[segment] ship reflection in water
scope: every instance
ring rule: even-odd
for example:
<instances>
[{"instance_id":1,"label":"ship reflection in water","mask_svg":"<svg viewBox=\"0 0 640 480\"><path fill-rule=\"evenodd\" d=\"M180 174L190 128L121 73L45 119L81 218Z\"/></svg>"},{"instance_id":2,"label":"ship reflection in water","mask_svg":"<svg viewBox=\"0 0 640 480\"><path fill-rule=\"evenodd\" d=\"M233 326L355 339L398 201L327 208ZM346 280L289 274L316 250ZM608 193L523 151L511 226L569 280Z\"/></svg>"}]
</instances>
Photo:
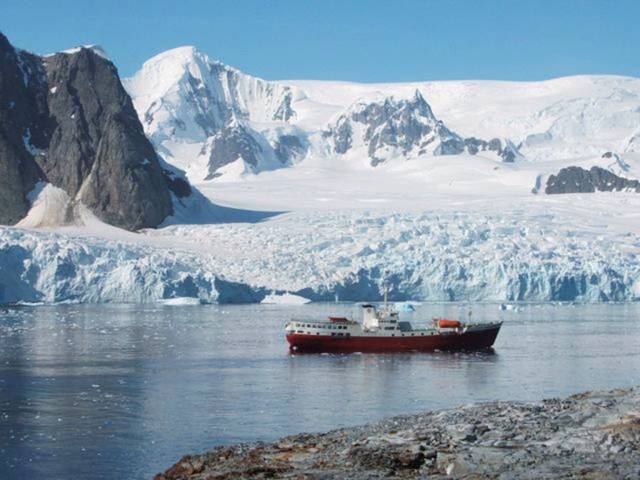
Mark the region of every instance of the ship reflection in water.
<instances>
[{"instance_id":1,"label":"ship reflection in water","mask_svg":"<svg viewBox=\"0 0 640 480\"><path fill-rule=\"evenodd\" d=\"M256 305L250 306L68 306L24 308L0 316L0 478L149 478L188 452L201 451L223 443L270 439L302 431L318 431L375 420L386 416L494 399L528 400L569 394L581 390L629 386L640 382L639 305L556 306L537 305L521 307L520 311L500 311L497 305L472 305L474 320L486 322L505 320L492 352L458 353L336 354L290 355L283 331L287 318L325 318L330 315L355 316L360 308L344 304L321 304L301 306ZM470 305L440 304L419 306L414 313L400 313L400 318L418 326L421 318L466 318Z\"/></svg>"}]
</instances>

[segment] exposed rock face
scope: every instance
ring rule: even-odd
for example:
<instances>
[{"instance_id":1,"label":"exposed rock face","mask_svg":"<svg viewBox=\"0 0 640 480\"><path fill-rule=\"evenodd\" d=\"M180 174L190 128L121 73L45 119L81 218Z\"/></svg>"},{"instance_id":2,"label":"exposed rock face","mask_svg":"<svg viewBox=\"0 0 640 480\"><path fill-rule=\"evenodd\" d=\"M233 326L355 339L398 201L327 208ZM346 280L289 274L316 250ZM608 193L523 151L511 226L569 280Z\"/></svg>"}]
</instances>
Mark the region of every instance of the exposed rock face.
<instances>
[{"instance_id":1,"label":"exposed rock face","mask_svg":"<svg viewBox=\"0 0 640 480\"><path fill-rule=\"evenodd\" d=\"M308 144L303 137L294 135L280 135L275 143L275 153L279 161L284 164L291 163L292 161L301 159L306 153L308 149Z\"/></svg>"},{"instance_id":2,"label":"exposed rock face","mask_svg":"<svg viewBox=\"0 0 640 480\"><path fill-rule=\"evenodd\" d=\"M392 418L374 424L337 430L324 434L302 434L288 437L274 443L259 443L220 447L201 455L184 457L164 473L156 476L156 480L221 478L228 479L253 478L367 479L374 478L424 478L435 479L458 478L478 479L491 478L574 478L607 479L639 478L640 472L640 394L637 389L577 394L566 399L551 399L537 403L497 402L467 406L456 409Z\"/></svg>"},{"instance_id":3,"label":"exposed rock face","mask_svg":"<svg viewBox=\"0 0 640 480\"><path fill-rule=\"evenodd\" d=\"M33 189L41 174L33 157L48 144L49 126L49 117L47 103L46 77L43 66L39 58L26 52L15 50L0 32L0 224L14 224L26 215L30 206L25 195Z\"/></svg>"},{"instance_id":4,"label":"exposed rock face","mask_svg":"<svg viewBox=\"0 0 640 480\"><path fill-rule=\"evenodd\" d=\"M292 106L292 94L290 90L287 90L283 96L281 101L279 105L273 115L271 119L280 121L287 122L296 116L295 112Z\"/></svg>"},{"instance_id":5,"label":"exposed rock face","mask_svg":"<svg viewBox=\"0 0 640 480\"><path fill-rule=\"evenodd\" d=\"M484 152L488 151L493 152L501 158L505 162L510 163L514 162L522 157L517 147L509 139L503 141L497 138L487 141L475 138L476 137L469 137L464 140L464 144L467 152L473 155L477 154L479 152Z\"/></svg>"},{"instance_id":6,"label":"exposed rock face","mask_svg":"<svg viewBox=\"0 0 640 480\"><path fill-rule=\"evenodd\" d=\"M0 168L6 171L7 184L0 183L0 194L8 199L0 207L0 220L4 223L14 223L24 215L28 207L25 197L37 180L46 181L66 191L73 201L80 201L106 222L129 229L158 226L172 211L170 189L171 179L164 174L152 145L146 138L131 101L121 84L116 69L110 61L89 48L81 48L73 53L60 53L42 58L14 49L0 33L1 78L0 127Z\"/></svg>"},{"instance_id":7,"label":"exposed rock face","mask_svg":"<svg viewBox=\"0 0 640 480\"><path fill-rule=\"evenodd\" d=\"M440 120L435 117L431 108L417 89L412 99L397 99L393 97L386 97L377 101L362 101L354 105L323 132L323 137L331 143L335 154L345 154L354 147L365 146L371 163L374 167L392 157L401 156L409 158L429 153L436 155L457 155L465 152L474 155L481 151L492 151L506 162L512 162L521 156L514 144L508 141L504 142L497 138L489 141L480 140L472 137L465 139L451 130Z\"/></svg>"},{"instance_id":8,"label":"exposed rock face","mask_svg":"<svg viewBox=\"0 0 640 480\"><path fill-rule=\"evenodd\" d=\"M640 182L637 180L632 180L621 177L604 168L594 166L589 170L584 169L576 166L572 166L561 169L557 175L551 175L547 180L545 193L550 194L583 193L590 193L598 191L617 191L628 190L640 192Z\"/></svg>"},{"instance_id":9,"label":"exposed rock face","mask_svg":"<svg viewBox=\"0 0 640 480\"><path fill-rule=\"evenodd\" d=\"M260 144L255 140L249 130L241 125L236 124L222 129L209 139L208 144L208 150L209 160L208 164L209 174L205 179L210 179L214 178L218 175L217 170L228 164L239 160L243 161L250 166L254 167L258 164L259 156L262 151Z\"/></svg>"}]
</instances>

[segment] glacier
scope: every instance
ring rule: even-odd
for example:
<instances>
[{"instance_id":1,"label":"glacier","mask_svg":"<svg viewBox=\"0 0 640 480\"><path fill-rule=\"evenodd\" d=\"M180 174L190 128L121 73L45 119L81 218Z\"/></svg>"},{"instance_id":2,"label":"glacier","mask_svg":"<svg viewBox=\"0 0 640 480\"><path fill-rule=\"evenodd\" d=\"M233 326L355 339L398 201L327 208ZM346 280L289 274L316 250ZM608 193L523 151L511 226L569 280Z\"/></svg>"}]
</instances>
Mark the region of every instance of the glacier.
<instances>
[{"instance_id":1,"label":"glacier","mask_svg":"<svg viewBox=\"0 0 640 480\"><path fill-rule=\"evenodd\" d=\"M205 265L203 259L167 249L157 249L101 239L81 238L48 232L30 232L16 228L2 227L0 231L0 304L23 303L142 303L157 302L164 299L193 298L208 303L258 302L265 295L258 289L253 290L218 277Z\"/></svg>"},{"instance_id":2,"label":"glacier","mask_svg":"<svg viewBox=\"0 0 640 480\"><path fill-rule=\"evenodd\" d=\"M601 228L613 193L595 194L595 202L586 195L576 205L549 203L538 209L515 201L509 213L488 203L473 211L442 209L396 213L382 210L302 211L287 213L255 223L172 225L135 234L127 232L120 238L93 236L95 232L31 230L7 227L0 228L0 302L152 302L187 297L206 303L260 302L275 296L295 295L312 301L343 301L380 300L383 283L389 284L392 301L465 301L512 302L572 301L581 302L628 301L640 300L640 224L637 220L638 202L632 193L617 194L621 209L607 228ZM625 226L636 221L631 231Z\"/></svg>"}]
</instances>

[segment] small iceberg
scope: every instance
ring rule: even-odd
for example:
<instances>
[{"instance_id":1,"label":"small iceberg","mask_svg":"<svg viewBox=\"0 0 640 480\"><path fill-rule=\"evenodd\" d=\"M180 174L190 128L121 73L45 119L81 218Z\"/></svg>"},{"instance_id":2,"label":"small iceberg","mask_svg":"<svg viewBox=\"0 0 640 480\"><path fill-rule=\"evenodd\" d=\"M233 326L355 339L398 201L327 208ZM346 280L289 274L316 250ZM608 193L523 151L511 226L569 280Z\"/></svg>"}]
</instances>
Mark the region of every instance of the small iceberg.
<instances>
[{"instance_id":1,"label":"small iceberg","mask_svg":"<svg viewBox=\"0 0 640 480\"><path fill-rule=\"evenodd\" d=\"M277 294L273 293L266 296L261 302L263 304L279 304L296 305L300 305L310 303L310 300L304 297L297 295L289 293Z\"/></svg>"},{"instance_id":2,"label":"small iceberg","mask_svg":"<svg viewBox=\"0 0 640 480\"><path fill-rule=\"evenodd\" d=\"M517 305L509 304L503 304L505 303L501 304L500 305L499 309L503 311L512 311L517 312L520 310L519 309Z\"/></svg>"},{"instance_id":3,"label":"small iceberg","mask_svg":"<svg viewBox=\"0 0 640 480\"><path fill-rule=\"evenodd\" d=\"M190 297L175 297L177 298L166 299L161 301L162 304L166 306L184 306L201 305L202 301L198 298Z\"/></svg>"},{"instance_id":4,"label":"small iceberg","mask_svg":"<svg viewBox=\"0 0 640 480\"><path fill-rule=\"evenodd\" d=\"M395 302L395 307L398 312L414 312L415 310L415 306L420 305L420 303L418 302Z\"/></svg>"}]
</instances>

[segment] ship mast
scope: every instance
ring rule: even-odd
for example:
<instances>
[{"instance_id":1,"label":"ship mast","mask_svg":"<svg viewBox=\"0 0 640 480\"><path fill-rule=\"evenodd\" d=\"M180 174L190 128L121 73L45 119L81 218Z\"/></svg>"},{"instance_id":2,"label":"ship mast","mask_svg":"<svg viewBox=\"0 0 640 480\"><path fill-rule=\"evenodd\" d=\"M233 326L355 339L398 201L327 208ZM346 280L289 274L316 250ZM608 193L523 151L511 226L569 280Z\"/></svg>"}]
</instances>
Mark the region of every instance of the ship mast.
<instances>
[{"instance_id":1,"label":"ship mast","mask_svg":"<svg viewBox=\"0 0 640 480\"><path fill-rule=\"evenodd\" d=\"M383 314L386 318L390 313L388 303L388 297L389 287L388 283L384 282L382 286L383 290Z\"/></svg>"},{"instance_id":2,"label":"ship mast","mask_svg":"<svg viewBox=\"0 0 640 480\"><path fill-rule=\"evenodd\" d=\"M386 283L383 285L384 301L384 306L385 310L387 310L388 302L388 286Z\"/></svg>"}]
</instances>

